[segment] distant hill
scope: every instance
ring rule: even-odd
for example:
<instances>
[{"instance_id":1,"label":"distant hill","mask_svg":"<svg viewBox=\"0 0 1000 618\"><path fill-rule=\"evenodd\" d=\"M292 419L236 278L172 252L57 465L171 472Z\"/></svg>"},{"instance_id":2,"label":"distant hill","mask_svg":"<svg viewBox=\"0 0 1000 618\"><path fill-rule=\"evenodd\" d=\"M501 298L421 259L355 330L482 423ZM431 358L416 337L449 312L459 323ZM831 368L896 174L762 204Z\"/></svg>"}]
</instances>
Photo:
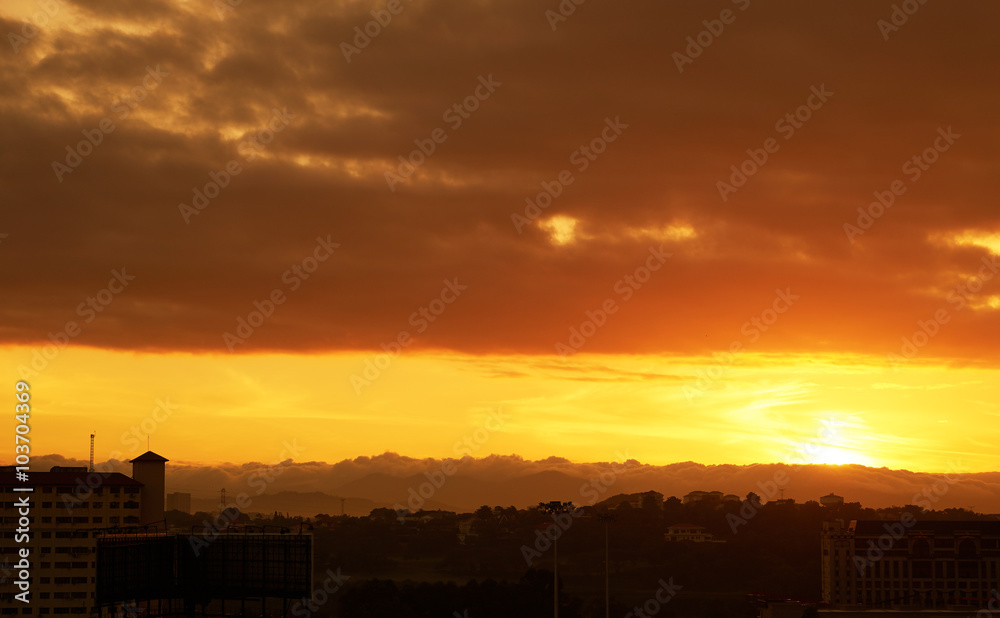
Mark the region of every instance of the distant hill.
<instances>
[{"instance_id":1,"label":"distant hill","mask_svg":"<svg viewBox=\"0 0 1000 618\"><path fill-rule=\"evenodd\" d=\"M496 455L458 460L418 459L390 453L332 463L288 461L276 464L228 464L213 466L167 463L166 492L191 492L195 506L217 509L220 488L226 488L230 503L242 492L255 502L250 510L291 512L340 514L339 495L348 498L347 511L355 515L379 506L406 505L411 492L423 495L423 507L468 512L482 505L527 507L543 501L560 500L588 506L618 494L631 494L653 490L668 496L680 497L694 490L721 491L743 497L752 490L766 502L784 490L784 496L802 502L833 493L872 508L911 504L937 509L964 507L982 513L1000 513L1000 472L964 473L960 470L938 474L851 465L789 465L785 464L705 465L687 461L658 467L636 461L576 463L554 457L533 462L514 455ZM56 456L35 456L32 469L46 470L53 465L84 465L88 463ZM131 465L118 461L111 461L113 469L130 475ZM453 471L449 476L442 468Z\"/></svg>"}]
</instances>

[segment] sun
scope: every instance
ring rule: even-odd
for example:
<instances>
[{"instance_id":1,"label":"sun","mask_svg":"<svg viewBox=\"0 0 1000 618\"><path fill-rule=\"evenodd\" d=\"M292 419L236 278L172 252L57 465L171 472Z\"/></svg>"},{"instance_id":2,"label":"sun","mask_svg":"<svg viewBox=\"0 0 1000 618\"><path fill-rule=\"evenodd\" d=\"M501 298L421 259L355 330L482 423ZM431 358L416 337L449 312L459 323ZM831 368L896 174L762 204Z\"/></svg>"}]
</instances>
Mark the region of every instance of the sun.
<instances>
[{"instance_id":1,"label":"sun","mask_svg":"<svg viewBox=\"0 0 1000 618\"><path fill-rule=\"evenodd\" d=\"M791 461L795 463L836 465L857 464L868 466L873 465L873 460L865 452L865 447L870 438L864 430L863 424L856 417L845 420L833 418L817 419L815 437L795 445Z\"/></svg>"}]
</instances>

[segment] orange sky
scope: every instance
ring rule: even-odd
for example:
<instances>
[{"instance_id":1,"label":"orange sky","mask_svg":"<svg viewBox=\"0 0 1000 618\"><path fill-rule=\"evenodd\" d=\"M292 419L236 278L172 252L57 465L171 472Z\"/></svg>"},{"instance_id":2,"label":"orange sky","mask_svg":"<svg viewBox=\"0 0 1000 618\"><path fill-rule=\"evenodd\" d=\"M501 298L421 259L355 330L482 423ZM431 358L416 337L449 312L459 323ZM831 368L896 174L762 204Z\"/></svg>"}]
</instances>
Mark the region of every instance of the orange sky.
<instances>
[{"instance_id":1,"label":"orange sky","mask_svg":"<svg viewBox=\"0 0 1000 618\"><path fill-rule=\"evenodd\" d=\"M0 55L0 187L4 206L0 220L0 364L10 383L27 376L35 394L34 451L85 458L89 433L97 429L99 449L127 457L144 431L122 438L167 399L177 408L150 432L154 447L190 462L277 460L285 439L309 441L308 459L327 460L393 451L413 456L447 457L498 408L511 416L477 451L600 462L625 449L644 462L748 463L788 460L807 450L806 461L945 470L958 459L968 471L996 470L1000 304L997 150L996 5L929 3L891 29L893 2L584 3L563 21L545 13L558 2L437 0L409 3L384 26L368 26L379 0L237 6L221 11L201 2L5 2L0 18L7 45ZM365 366L398 349L402 351L379 372Z\"/></svg>"}]
</instances>

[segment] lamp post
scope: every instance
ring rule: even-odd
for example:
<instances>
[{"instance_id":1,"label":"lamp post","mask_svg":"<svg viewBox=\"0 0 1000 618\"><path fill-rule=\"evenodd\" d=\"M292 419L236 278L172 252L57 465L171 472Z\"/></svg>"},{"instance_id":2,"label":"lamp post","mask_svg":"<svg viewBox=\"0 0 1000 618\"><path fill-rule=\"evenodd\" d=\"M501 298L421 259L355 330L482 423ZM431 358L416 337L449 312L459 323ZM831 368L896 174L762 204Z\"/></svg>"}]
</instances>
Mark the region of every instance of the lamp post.
<instances>
[{"instance_id":1,"label":"lamp post","mask_svg":"<svg viewBox=\"0 0 1000 618\"><path fill-rule=\"evenodd\" d=\"M547 503L539 503L539 510L554 515L564 513L575 508L571 502L552 501ZM554 618L558 618L558 607L559 603L558 596L558 539L561 533L556 533L554 536L554 599ZM558 527L558 525L554 520L553 527Z\"/></svg>"},{"instance_id":2,"label":"lamp post","mask_svg":"<svg viewBox=\"0 0 1000 618\"><path fill-rule=\"evenodd\" d=\"M609 546L608 539L609 523L615 521L614 515L606 513L606 514L599 515L599 519L604 522L605 526L605 594L606 618L610 618L609 601Z\"/></svg>"}]
</instances>

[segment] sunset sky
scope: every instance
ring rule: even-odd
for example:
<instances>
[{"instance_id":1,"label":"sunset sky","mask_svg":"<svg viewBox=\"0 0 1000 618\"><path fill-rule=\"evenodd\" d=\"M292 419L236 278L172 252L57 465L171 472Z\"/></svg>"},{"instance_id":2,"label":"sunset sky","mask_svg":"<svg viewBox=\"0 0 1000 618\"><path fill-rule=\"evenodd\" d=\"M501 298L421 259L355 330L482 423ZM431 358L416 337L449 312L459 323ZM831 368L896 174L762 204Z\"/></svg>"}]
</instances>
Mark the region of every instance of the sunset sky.
<instances>
[{"instance_id":1,"label":"sunset sky","mask_svg":"<svg viewBox=\"0 0 1000 618\"><path fill-rule=\"evenodd\" d=\"M391 451L415 457L503 454L608 462L625 452L644 463L854 463L922 471L997 471L1000 424L1000 157L998 5L992 2L730 1L347 0L269 3L233 0L12 0L0 8L0 204L0 364L12 401L16 379L27 379L33 395L32 452L85 459L95 429L98 459L135 457L150 447L175 462L278 462L294 439L306 449L295 460L333 461Z\"/></svg>"}]
</instances>

